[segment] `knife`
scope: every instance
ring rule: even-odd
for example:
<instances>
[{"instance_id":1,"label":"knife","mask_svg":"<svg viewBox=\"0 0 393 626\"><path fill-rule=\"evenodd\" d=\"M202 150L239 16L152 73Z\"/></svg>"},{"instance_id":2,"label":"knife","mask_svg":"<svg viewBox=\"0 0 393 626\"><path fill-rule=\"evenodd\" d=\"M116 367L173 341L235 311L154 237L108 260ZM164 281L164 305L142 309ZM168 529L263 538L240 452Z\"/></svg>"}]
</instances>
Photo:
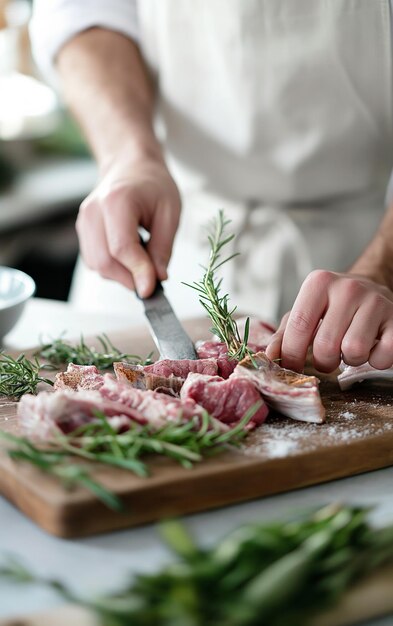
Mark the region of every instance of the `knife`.
<instances>
[{"instance_id":1,"label":"knife","mask_svg":"<svg viewBox=\"0 0 393 626\"><path fill-rule=\"evenodd\" d=\"M161 282L157 280L156 286L152 295L147 298L141 298L138 296L144 307L145 314L147 319L152 337L158 349L160 355L160 359L169 359L173 360L186 359L194 360L198 358L194 345L190 338L182 326L165 294ZM141 245L146 248L146 242L141 238Z\"/></svg>"},{"instance_id":2,"label":"knife","mask_svg":"<svg viewBox=\"0 0 393 626\"><path fill-rule=\"evenodd\" d=\"M165 294L161 283L158 280L154 293L148 298L140 298L143 305L153 339L160 353L160 359L189 359L194 360L198 358L192 341L185 331L173 310Z\"/></svg>"}]
</instances>

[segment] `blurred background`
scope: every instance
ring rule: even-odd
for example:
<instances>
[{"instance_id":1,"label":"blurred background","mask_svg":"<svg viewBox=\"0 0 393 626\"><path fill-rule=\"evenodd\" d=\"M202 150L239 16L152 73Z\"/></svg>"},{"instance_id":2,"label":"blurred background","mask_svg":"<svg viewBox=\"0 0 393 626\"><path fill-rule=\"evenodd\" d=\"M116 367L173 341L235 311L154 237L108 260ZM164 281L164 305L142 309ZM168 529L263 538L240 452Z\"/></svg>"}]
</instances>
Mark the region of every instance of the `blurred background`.
<instances>
[{"instance_id":1,"label":"blurred background","mask_svg":"<svg viewBox=\"0 0 393 626\"><path fill-rule=\"evenodd\" d=\"M23 270L32 276L37 286L36 297L67 300L72 274L77 257L78 245L74 224L79 204L92 188L96 177L96 169L78 129L63 109L54 91L43 82L32 59L28 30L31 8L31 0L0 0L0 265L8 265Z\"/></svg>"}]
</instances>

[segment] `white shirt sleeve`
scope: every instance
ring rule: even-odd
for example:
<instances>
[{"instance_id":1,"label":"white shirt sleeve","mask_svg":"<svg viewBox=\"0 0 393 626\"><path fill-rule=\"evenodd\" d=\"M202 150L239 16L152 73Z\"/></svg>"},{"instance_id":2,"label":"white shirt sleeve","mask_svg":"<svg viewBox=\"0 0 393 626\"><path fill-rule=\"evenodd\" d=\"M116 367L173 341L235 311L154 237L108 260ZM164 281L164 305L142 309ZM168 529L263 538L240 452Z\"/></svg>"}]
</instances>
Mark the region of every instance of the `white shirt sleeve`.
<instances>
[{"instance_id":1,"label":"white shirt sleeve","mask_svg":"<svg viewBox=\"0 0 393 626\"><path fill-rule=\"evenodd\" d=\"M30 32L33 54L39 68L45 78L52 82L56 83L56 73L54 63L56 55L62 46L80 32L95 26L107 28L121 33L138 42L137 0L34 0L33 14L30 24Z\"/></svg>"}]
</instances>

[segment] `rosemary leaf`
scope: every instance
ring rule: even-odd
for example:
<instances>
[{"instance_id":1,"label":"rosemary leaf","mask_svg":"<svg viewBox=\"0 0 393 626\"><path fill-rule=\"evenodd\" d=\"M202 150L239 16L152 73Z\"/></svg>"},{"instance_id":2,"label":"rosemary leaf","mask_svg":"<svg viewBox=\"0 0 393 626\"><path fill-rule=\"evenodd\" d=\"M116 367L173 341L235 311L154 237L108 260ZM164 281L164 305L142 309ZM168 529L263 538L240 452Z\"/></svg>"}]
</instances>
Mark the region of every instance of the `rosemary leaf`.
<instances>
[{"instance_id":1,"label":"rosemary leaf","mask_svg":"<svg viewBox=\"0 0 393 626\"><path fill-rule=\"evenodd\" d=\"M74 344L66 341L62 338L55 339L51 343L43 344L35 354L35 356L43 358L49 363L58 368L62 365L67 364L71 362L78 365L94 365L100 370L109 369L117 361L126 361L133 364L139 364L146 365L151 363L152 352L144 360L140 356L122 352L116 347L112 343L106 335L103 334L96 337L101 345L102 350L98 350L93 347L88 347L82 335L78 344Z\"/></svg>"},{"instance_id":2,"label":"rosemary leaf","mask_svg":"<svg viewBox=\"0 0 393 626\"><path fill-rule=\"evenodd\" d=\"M133 473L141 477L147 477L149 473L148 458L155 455L165 456L174 460L188 469L202 460L204 456L225 450L229 446L237 446L247 433L246 426L259 407L258 403L252 407L238 424L224 433L215 426L215 422L207 412L203 412L202 419L197 417L186 422L169 422L159 429L131 422L129 430L119 433L112 428L106 416L100 412L96 412L96 421L79 427L75 432L68 434L57 434L47 444L36 445L29 439L0 431L0 437L10 442L12 446L8 451L9 456L15 460L29 463L58 478L68 487L79 484L88 489L111 508L119 510L120 499L92 477L88 466L82 466L74 461L78 458L95 463L116 467Z\"/></svg>"},{"instance_id":3,"label":"rosemary leaf","mask_svg":"<svg viewBox=\"0 0 393 626\"><path fill-rule=\"evenodd\" d=\"M332 607L353 584L383 564L391 563L393 559L393 526L375 530L366 520L367 509L348 506L336 505L295 519L291 518L269 523L259 521L238 527L212 547L200 547L180 521L172 520L161 523L161 533L166 543L176 555L177 561L164 566L157 572L134 577L115 593L90 599L80 598L61 582L35 574L18 561L12 558L0 565L0 578L20 584L37 584L56 590L62 598L91 610L104 626L126 626L131 624L149 626L187 625L198 626L252 626L264 624L271 626L305 626L326 608Z\"/></svg>"},{"instance_id":4,"label":"rosemary leaf","mask_svg":"<svg viewBox=\"0 0 393 626\"><path fill-rule=\"evenodd\" d=\"M38 383L43 383L53 385L53 381L40 375L41 369L52 369L52 366L42 366L36 357L32 362L22 354L15 358L2 352L0 354L0 395L6 396L17 399L27 393L36 394Z\"/></svg>"},{"instance_id":5,"label":"rosemary leaf","mask_svg":"<svg viewBox=\"0 0 393 626\"><path fill-rule=\"evenodd\" d=\"M221 255L222 249L234 239L234 235L225 236L225 232L230 220L225 219L223 211L219 210L218 217L213 220L208 236L208 240L211 248L207 267L203 267L204 274L201 280L183 284L195 290L199 295L199 301L206 311L211 320L213 325L211 330L227 347L229 357L236 360L240 360L247 356L252 357L252 352L247 346L249 331L249 319L247 319L243 338L240 337L240 333L234 318L236 307L229 308L229 298L228 294L221 295L222 279L217 279L217 270L223 265L236 257L239 253L234 253L222 260Z\"/></svg>"},{"instance_id":6,"label":"rosemary leaf","mask_svg":"<svg viewBox=\"0 0 393 626\"><path fill-rule=\"evenodd\" d=\"M120 499L113 493L91 477L88 469L72 462L69 452L65 450L54 448L48 451L35 446L27 439L19 437L18 438L11 436L7 433L0 431L0 437L18 444L18 448L8 450L9 457L15 460L26 462L38 468L44 472L60 479L67 488L71 488L77 485L85 487L107 506L112 509L118 511L122 510L122 504Z\"/></svg>"}]
</instances>

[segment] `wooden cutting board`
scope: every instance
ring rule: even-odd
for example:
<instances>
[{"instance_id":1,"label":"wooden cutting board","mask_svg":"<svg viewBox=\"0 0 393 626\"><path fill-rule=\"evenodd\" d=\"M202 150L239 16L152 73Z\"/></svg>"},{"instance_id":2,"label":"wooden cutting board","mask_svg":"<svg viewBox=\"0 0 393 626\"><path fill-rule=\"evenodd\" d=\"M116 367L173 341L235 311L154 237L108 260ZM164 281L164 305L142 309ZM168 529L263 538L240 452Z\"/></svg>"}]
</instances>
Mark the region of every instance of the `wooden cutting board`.
<instances>
[{"instance_id":1,"label":"wooden cutting board","mask_svg":"<svg viewBox=\"0 0 393 626\"><path fill-rule=\"evenodd\" d=\"M64 537L84 536L145 523L168 517L199 511L273 494L393 465L393 384L363 384L345 392L341 392L336 383L326 378L321 384L321 394L327 410L327 422L323 425L305 424L271 414L266 424L250 434L242 449L228 452L206 460L190 470L183 469L174 462L166 459L156 459L151 464L152 472L150 478L140 478L120 469L104 467L94 467L94 476L123 499L125 505L123 513L112 512L81 487L68 492L54 479L27 465L11 461L0 442L0 492L44 529L53 534ZM134 331L112 334L111 339L119 348L144 355L150 351L152 345L146 331ZM17 433L16 407L14 403L3 403L0 407L0 429ZM209 325L206 321L192 321L185 325L193 339L206 337Z\"/></svg>"}]
</instances>

